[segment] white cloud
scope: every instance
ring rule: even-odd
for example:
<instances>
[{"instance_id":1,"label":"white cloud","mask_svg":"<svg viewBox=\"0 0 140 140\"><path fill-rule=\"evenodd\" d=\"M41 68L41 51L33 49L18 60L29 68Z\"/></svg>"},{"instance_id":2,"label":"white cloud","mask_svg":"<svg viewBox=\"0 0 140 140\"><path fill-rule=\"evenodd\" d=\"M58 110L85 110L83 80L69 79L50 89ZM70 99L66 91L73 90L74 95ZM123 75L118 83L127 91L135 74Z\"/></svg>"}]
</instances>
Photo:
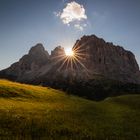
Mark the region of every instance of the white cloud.
<instances>
[{"instance_id":1,"label":"white cloud","mask_svg":"<svg viewBox=\"0 0 140 140\"><path fill-rule=\"evenodd\" d=\"M63 12L54 12L54 14L55 16L60 18L64 24L68 25L69 26L71 25L77 29L81 31L85 30L83 29L87 27L87 21L86 23L87 17L87 16L85 12L85 7L84 9L83 5L81 5L78 3L74 1L72 2L67 3L66 7L61 11Z\"/></svg>"},{"instance_id":2,"label":"white cloud","mask_svg":"<svg viewBox=\"0 0 140 140\"><path fill-rule=\"evenodd\" d=\"M71 22L76 21L80 21L86 19L87 19L87 15L85 14L85 10L83 6L83 5L78 4L77 2L73 1L74 2L67 3L67 5L66 6L60 14L61 15L59 15L61 20L62 20L64 24L68 24L68 26Z\"/></svg>"}]
</instances>

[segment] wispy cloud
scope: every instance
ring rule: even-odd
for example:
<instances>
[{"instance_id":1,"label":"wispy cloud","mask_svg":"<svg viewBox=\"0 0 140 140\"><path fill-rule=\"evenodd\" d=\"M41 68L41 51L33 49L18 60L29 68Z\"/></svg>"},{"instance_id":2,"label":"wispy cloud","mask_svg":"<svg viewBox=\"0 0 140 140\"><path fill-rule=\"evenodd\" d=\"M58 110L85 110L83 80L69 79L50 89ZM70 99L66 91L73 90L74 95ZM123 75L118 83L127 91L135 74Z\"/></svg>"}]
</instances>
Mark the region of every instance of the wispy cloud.
<instances>
[{"instance_id":1,"label":"wispy cloud","mask_svg":"<svg viewBox=\"0 0 140 140\"><path fill-rule=\"evenodd\" d=\"M88 25L86 24L74 24L74 26L75 28L80 30L81 31L85 30L83 29Z\"/></svg>"},{"instance_id":2,"label":"wispy cloud","mask_svg":"<svg viewBox=\"0 0 140 140\"><path fill-rule=\"evenodd\" d=\"M74 26L74 27L82 31L86 26L85 25L84 23L83 25L83 20L84 22L87 18L86 12L85 11L85 7L84 9L83 5L81 5L78 3L74 1L73 2L67 3L66 7L61 11L63 12L54 12L54 13L57 17L61 17L60 18L64 24L68 25L68 26L72 23L75 23L73 24Z\"/></svg>"},{"instance_id":3,"label":"wispy cloud","mask_svg":"<svg viewBox=\"0 0 140 140\"><path fill-rule=\"evenodd\" d=\"M61 14L60 12L53 12L55 16L59 17Z\"/></svg>"}]
</instances>

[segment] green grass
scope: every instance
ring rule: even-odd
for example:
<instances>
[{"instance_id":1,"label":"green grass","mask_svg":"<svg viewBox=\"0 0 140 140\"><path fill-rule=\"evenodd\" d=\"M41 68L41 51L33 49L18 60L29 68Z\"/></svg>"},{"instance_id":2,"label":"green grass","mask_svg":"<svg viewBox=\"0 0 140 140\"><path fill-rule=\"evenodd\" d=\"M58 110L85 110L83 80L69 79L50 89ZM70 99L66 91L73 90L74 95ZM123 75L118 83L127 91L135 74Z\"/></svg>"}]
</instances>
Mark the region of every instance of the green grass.
<instances>
[{"instance_id":1,"label":"green grass","mask_svg":"<svg viewBox=\"0 0 140 140\"><path fill-rule=\"evenodd\" d=\"M68 140L72 139L83 140L89 139L102 140L136 140L140 139L140 95L129 95L110 98L100 102L91 101L74 96L65 94L65 93L54 89L28 85L22 84L17 83L4 80L0 80L0 139L11 140L11 139L16 140L55 140Z\"/></svg>"}]
</instances>

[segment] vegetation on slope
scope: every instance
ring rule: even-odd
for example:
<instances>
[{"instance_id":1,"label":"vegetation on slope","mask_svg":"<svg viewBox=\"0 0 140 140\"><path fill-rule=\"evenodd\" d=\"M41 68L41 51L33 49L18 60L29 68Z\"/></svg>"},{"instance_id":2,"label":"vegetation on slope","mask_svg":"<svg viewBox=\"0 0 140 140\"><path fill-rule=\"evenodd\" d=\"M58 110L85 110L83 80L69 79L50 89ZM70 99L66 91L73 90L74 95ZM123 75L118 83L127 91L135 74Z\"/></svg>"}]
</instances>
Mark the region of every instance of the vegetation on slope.
<instances>
[{"instance_id":1,"label":"vegetation on slope","mask_svg":"<svg viewBox=\"0 0 140 140\"><path fill-rule=\"evenodd\" d=\"M63 92L49 88L22 84L17 83L4 80L0 80L0 139L24 139L28 140L33 139L54 139L58 140L65 139L94 139L101 140L99 139L124 140L134 139L136 140L140 139L140 95L130 95L122 96L111 98L107 98L106 100L99 102L91 101L70 95L68 95Z\"/></svg>"},{"instance_id":2,"label":"vegetation on slope","mask_svg":"<svg viewBox=\"0 0 140 140\"><path fill-rule=\"evenodd\" d=\"M72 79L71 76L64 79L60 77L55 80L51 81L51 78L50 80L41 78L42 79L36 79L39 81L33 81L30 83L40 85L40 84L44 86L48 86L56 89L60 89L70 94L74 95L88 99L96 101L100 101L103 100L108 97L114 97L120 95L136 94L140 94L140 85L138 84L130 83L126 83L119 81L108 79L103 76L99 75L95 75L97 76L93 78L95 79L86 80L82 80Z\"/></svg>"}]
</instances>

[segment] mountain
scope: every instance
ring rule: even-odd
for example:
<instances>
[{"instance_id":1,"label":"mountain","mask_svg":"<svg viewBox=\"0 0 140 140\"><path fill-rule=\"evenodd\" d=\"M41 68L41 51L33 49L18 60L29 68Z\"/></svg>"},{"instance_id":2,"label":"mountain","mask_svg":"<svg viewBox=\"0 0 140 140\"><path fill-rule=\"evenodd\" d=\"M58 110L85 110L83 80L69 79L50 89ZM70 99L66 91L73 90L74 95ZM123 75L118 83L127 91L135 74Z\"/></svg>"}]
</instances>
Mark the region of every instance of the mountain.
<instances>
[{"instance_id":1,"label":"mountain","mask_svg":"<svg viewBox=\"0 0 140 140\"><path fill-rule=\"evenodd\" d=\"M13 64L8 68L4 70L0 71L0 77L8 79L25 83L48 85L53 87L58 88L72 92L79 93L79 89L83 89L84 93L83 96L89 96L93 97L93 91L102 92L104 93L104 88L109 86L109 92L112 88L116 89L116 84L118 89L123 86L127 84L124 90L128 90L128 84L140 84L140 74L139 67L136 61L134 54L131 52L126 50L122 47L113 45L113 43L106 42L102 39L94 35L89 36L83 36L79 41L78 39L73 47L74 54L75 53L74 57L70 57L65 55L64 48L60 46L56 47L49 56L48 52L44 48L42 44L38 44L31 48L28 54L23 56L19 61ZM129 92L135 91L133 87ZM89 95L87 95L86 91L89 91ZM102 94L98 96L103 96ZM115 88L114 87L114 82L115 84Z\"/></svg>"},{"instance_id":2,"label":"mountain","mask_svg":"<svg viewBox=\"0 0 140 140\"><path fill-rule=\"evenodd\" d=\"M102 39L100 39L94 35L90 36L83 36L80 41L79 39L76 43L74 47L74 49L79 49L77 50L81 51L81 49L84 56L84 60L83 62L86 67L93 75L96 73L100 75L102 75L107 78L116 80L124 82L133 83L140 83L140 74L139 67L136 61L135 57L133 53L124 49L123 48L123 47L113 45L113 43L110 43L106 42Z\"/></svg>"},{"instance_id":3,"label":"mountain","mask_svg":"<svg viewBox=\"0 0 140 140\"><path fill-rule=\"evenodd\" d=\"M44 48L42 44L37 44L37 45L31 48L28 54L23 56L19 61L13 64L8 68L4 70L3 69L0 73L2 78L3 77L13 80L17 81L21 81L21 80L23 81L29 78L30 79L35 78L35 74L40 68L41 67L47 64L48 64L49 60L49 55L48 53Z\"/></svg>"}]
</instances>

